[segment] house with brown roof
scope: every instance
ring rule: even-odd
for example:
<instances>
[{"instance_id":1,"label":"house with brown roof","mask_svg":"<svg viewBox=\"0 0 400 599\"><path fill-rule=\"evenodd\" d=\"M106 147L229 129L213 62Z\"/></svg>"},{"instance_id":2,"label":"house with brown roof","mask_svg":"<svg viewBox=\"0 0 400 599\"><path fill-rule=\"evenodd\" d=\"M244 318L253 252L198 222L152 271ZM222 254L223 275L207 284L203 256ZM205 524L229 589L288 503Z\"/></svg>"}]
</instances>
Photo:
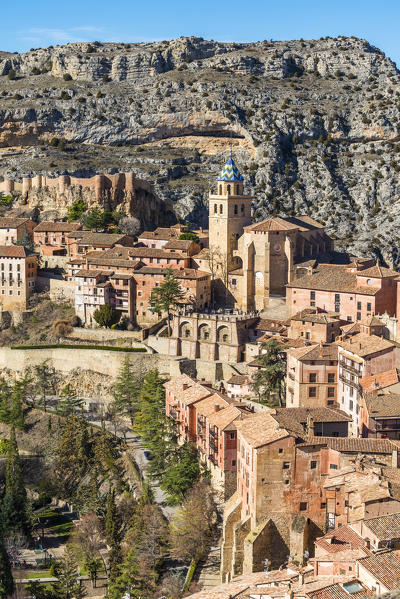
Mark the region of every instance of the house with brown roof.
<instances>
[{"instance_id":1,"label":"house with brown roof","mask_svg":"<svg viewBox=\"0 0 400 599\"><path fill-rule=\"evenodd\" d=\"M23 311L27 309L29 298L35 290L37 275L37 254L33 253L22 246L6 245L0 247L0 301L3 310L18 311Z\"/></svg>"},{"instance_id":2,"label":"house with brown roof","mask_svg":"<svg viewBox=\"0 0 400 599\"><path fill-rule=\"evenodd\" d=\"M348 575L354 576L357 570L357 560L371 554L369 548L368 542L354 530L349 526L342 526L339 528L335 528L316 540L314 544L315 548L315 557L308 562L314 564L314 576L320 576Z\"/></svg>"},{"instance_id":3,"label":"house with brown roof","mask_svg":"<svg viewBox=\"0 0 400 599\"><path fill-rule=\"evenodd\" d=\"M56 221L43 221L37 225L33 231L33 241L39 252L43 257L54 256L67 256L67 235L72 232L78 231L82 229L82 225L79 223ZM43 261L47 261L45 257Z\"/></svg>"},{"instance_id":4,"label":"house with brown roof","mask_svg":"<svg viewBox=\"0 0 400 599\"><path fill-rule=\"evenodd\" d=\"M335 341L336 337L341 334L341 327L345 324L338 314L325 312L318 308L307 308L290 317L290 325L287 333L289 338L303 338L312 343L329 343Z\"/></svg>"},{"instance_id":5,"label":"house with brown roof","mask_svg":"<svg viewBox=\"0 0 400 599\"><path fill-rule=\"evenodd\" d=\"M73 231L66 234L67 251L68 257L72 259L86 255L88 252L103 251L117 246L115 245L132 247L133 243L133 238L127 235L121 234L98 233L96 232L78 230L80 231Z\"/></svg>"},{"instance_id":6,"label":"house with brown roof","mask_svg":"<svg viewBox=\"0 0 400 599\"><path fill-rule=\"evenodd\" d=\"M364 539L368 548L376 551L380 549L400 549L400 512L390 514L382 515L377 517L359 520L351 524L351 528Z\"/></svg>"},{"instance_id":7,"label":"house with brown roof","mask_svg":"<svg viewBox=\"0 0 400 599\"><path fill-rule=\"evenodd\" d=\"M336 345L327 343L321 343L303 347L288 349L287 354L286 402L287 407L339 407L337 391L338 384L338 349Z\"/></svg>"},{"instance_id":8,"label":"house with brown roof","mask_svg":"<svg viewBox=\"0 0 400 599\"><path fill-rule=\"evenodd\" d=\"M28 218L8 217L0 217L0 246L12 245L20 239L25 230L31 237L36 224L35 222Z\"/></svg>"},{"instance_id":9,"label":"house with brown roof","mask_svg":"<svg viewBox=\"0 0 400 599\"><path fill-rule=\"evenodd\" d=\"M364 264L337 265L327 264L318 264L312 271L312 273L290 281L287 285L287 304L289 312L292 315L307 308L319 308L327 311L338 313L342 319L351 322L360 321L364 318L379 314L387 313L393 317L396 313L397 291L397 281L399 273L390 269L382 267L378 264L365 269Z\"/></svg>"},{"instance_id":10,"label":"house with brown roof","mask_svg":"<svg viewBox=\"0 0 400 599\"><path fill-rule=\"evenodd\" d=\"M396 551L385 551L376 554L361 558L357 560L358 570L357 574L358 578L363 584L377 595L400 589L400 554Z\"/></svg>"},{"instance_id":11,"label":"house with brown roof","mask_svg":"<svg viewBox=\"0 0 400 599\"><path fill-rule=\"evenodd\" d=\"M360 416L362 389L359 382L363 377L371 376L377 373L387 371L400 366L400 350L396 343L372 334L368 335L359 332L336 342L338 349L339 372L338 395L339 408L352 415L353 420L352 435L362 434L362 424Z\"/></svg>"},{"instance_id":12,"label":"house with brown roof","mask_svg":"<svg viewBox=\"0 0 400 599\"><path fill-rule=\"evenodd\" d=\"M245 398L250 397L255 395L252 389L251 379L249 375L233 374L226 382L226 387L228 396L232 398Z\"/></svg>"}]
</instances>

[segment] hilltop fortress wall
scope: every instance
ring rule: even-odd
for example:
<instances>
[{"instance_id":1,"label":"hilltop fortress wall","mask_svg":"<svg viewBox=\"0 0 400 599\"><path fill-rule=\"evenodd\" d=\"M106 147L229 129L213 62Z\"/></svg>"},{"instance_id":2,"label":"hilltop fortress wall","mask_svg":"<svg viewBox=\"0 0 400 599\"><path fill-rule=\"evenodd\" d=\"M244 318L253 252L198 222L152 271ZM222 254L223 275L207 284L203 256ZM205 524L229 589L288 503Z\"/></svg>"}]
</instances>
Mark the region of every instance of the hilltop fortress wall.
<instances>
[{"instance_id":1,"label":"hilltop fortress wall","mask_svg":"<svg viewBox=\"0 0 400 599\"><path fill-rule=\"evenodd\" d=\"M32 207L38 207L42 210L55 210L62 216L66 215L68 206L76 199L80 197L85 200L88 207L99 205L112 209L118 207L123 210L129 215L135 216L141 220L143 226L166 225L171 224L175 221L170 204L156 196L151 184L144 180L137 178L133 172L128 173L106 174L98 174L92 177L80 178L67 175L61 175L55 178L51 178L44 175L37 175L33 177L23 177L22 182L3 177L0 183L0 192L17 196L21 196L22 201Z\"/></svg>"},{"instance_id":2,"label":"hilltop fortress wall","mask_svg":"<svg viewBox=\"0 0 400 599\"><path fill-rule=\"evenodd\" d=\"M124 191L132 193L138 188L145 189L150 193L152 190L150 183L136 178L133 172L128 173L106 174L98 174L92 177L86 178L79 178L67 175L61 175L55 178L47 177L43 175L37 175L34 177L23 177L22 183L6 178L0 183L0 192L9 193L16 192L26 196L30 190L37 190L45 188L63 193L67 187L74 186L78 186L84 190L89 190L94 191L97 199L100 199L106 191L116 192L117 191Z\"/></svg>"}]
</instances>

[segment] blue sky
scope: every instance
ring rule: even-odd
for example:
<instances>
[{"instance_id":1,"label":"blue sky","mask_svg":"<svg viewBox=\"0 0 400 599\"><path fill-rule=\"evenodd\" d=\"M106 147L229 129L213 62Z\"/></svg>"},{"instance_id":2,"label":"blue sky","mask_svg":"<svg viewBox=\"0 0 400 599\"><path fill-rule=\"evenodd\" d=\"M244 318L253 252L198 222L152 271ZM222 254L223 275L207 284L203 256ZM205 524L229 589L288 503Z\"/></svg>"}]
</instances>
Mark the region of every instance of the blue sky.
<instances>
[{"instance_id":1,"label":"blue sky","mask_svg":"<svg viewBox=\"0 0 400 599\"><path fill-rule=\"evenodd\" d=\"M68 0L13 0L3 0L2 8L0 49L10 51L25 51L33 47L41 47L77 41L115 41L128 42L170 39L181 36L197 35L205 38L226 41L251 41L269 39L281 40L302 38L311 39L324 36L351 35L364 38L380 48L400 66L400 39L399 35L400 5L399 0L240 0L185 0L111 0Z\"/></svg>"}]
</instances>

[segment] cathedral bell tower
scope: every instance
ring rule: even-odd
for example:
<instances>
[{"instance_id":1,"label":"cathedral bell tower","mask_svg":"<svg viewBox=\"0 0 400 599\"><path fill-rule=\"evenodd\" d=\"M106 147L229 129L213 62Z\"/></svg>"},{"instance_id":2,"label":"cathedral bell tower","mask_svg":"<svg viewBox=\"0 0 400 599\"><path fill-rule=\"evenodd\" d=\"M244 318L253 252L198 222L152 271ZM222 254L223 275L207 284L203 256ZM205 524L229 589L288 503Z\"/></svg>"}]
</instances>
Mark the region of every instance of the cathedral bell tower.
<instances>
[{"instance_id":1,"label":"cathedral bell tower","mask_svg":"<svg viewBox=\"0 0 400 599\"><path fill-rule=\"evenodd\" d=\"M243 194L243 179L232 157L232 152L229 158L217 179L217 194L209 194L209 239L210 255L217 254L224 266L218 270L226 271L225 276L232 270L240 268L240 259L232 255L237 248L238 239L243 233L243 228L251 223L251 206L252 196Z\"/></svg>"}]
</instances>

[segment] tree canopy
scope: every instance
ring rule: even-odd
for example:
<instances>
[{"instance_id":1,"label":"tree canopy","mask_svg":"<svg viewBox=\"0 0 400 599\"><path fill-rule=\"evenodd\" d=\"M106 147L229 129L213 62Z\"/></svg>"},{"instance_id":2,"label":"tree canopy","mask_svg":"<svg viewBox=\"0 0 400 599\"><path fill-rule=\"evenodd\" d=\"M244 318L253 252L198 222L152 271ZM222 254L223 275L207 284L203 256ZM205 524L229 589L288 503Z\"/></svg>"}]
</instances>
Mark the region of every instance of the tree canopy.
<instances>
[{"instance_id":1,"label":"tree canopy","mask_svg":"<svg viewBox=\"0 0 400 599\"><path fill-rule=\"evenodd\" d=\"M272 338L261 345L261 352L257 359L260 366L254 378L253 387L263 402L267 403L270 399L271 393L276 393L278 397L280 406L283 406L284 396L284 388L283 383L286 376L286 360L285 347L276 339Z\"/></svg>"},{"instance_id":2,"label":"tree canopy","mask_svg":"<svg viewBox=\"0 0 400 599\"><path fill-rule=\"evenodd\" d=\"M103 304L97 308L93 315L94 318L98 325L102 327L109 328L114 324L118 323L121 313L108 304Z\"/></svg>"},{"instance_id":3,"label":"tree canopy","mask_svg":"<svg viewBox=\"0 0 400 599\"><path fill-rule=\"evenodd\" d=\"M170 314L173 308L177 306L183 300L185 295L178 281L176 276L171 268L168 268L163 282L159 287L153 288L150 299L150 305L153 310L158 313L161 314L166 312L168 316L168 334L170 337Z\"/></svg>"}]
</instances>

